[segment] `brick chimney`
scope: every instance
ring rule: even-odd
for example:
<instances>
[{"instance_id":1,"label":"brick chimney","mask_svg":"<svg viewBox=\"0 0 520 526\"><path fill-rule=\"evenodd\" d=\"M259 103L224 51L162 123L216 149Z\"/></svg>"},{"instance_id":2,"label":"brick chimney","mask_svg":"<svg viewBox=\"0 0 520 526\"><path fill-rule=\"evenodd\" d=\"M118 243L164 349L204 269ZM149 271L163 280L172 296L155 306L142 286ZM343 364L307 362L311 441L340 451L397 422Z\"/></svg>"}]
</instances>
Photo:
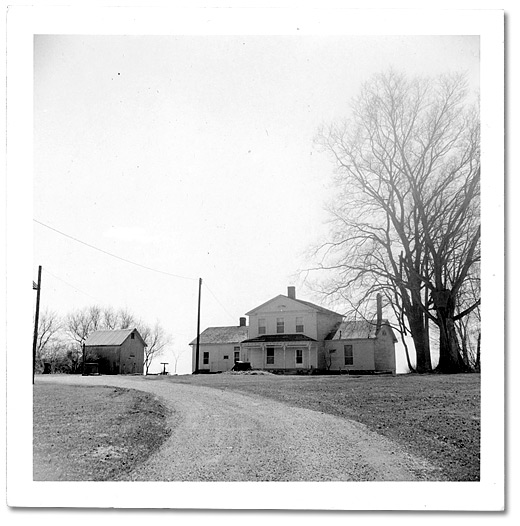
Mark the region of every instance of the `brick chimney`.
<instances>
[{"instance_id":1,"label":"brick chimney","mask_svg":"<svg viewBox=\"0 0 520 526\"><path fill-rule=\"evenodd\" d=\"M295 292L295 287L293 286L288 286L288 291L287 296L291 299L296 299Z\"/></svg>"},{"instance_id":2,"label":"brick chimney","mask_svg":"<svg viewBox=\"0 0 520 526\"><path fill-rule=\"evenodd\" d=\"M377 314L376 329L376 333L378 332L382 324L382 296L379 292L376 297L377 301Z\"/></svg>"},{"instance_id":3,"label":"brick chimney","mask_svg":"<svg viewBox=\"0 0 520 526\"><path fill-rule=\"evenodd\" d=\"M246 325L246 318L244 317L240 317L239 320L239 326L241 327L245 327Z\"/></svg>"}]
</instances>

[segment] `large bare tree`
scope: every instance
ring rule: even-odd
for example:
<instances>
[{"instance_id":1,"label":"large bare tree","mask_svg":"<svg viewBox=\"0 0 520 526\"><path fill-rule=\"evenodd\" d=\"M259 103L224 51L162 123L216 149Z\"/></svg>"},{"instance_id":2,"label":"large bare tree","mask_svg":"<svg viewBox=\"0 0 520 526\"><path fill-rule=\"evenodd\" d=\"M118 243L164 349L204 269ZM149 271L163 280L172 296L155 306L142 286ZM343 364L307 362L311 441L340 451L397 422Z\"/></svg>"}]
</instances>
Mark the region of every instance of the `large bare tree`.
<instances>
[{"instance_id":1,"label":"large bare tree","mask_svg":"<svg viewBox=\"0 0 520 526\"><path fill-rule=\"evenodd\" d=\"M409 332L414 342L417 372L427 372L432 369L429 342L429 323L433 322L439 329L440 358L437 369L443 372L456 372L466 369L460 350L455 323L473 311L480 302L479 297L462 311L458 310L460 293L480 258L480 145L478 111L469 102L465 76L457 75L410 79L392 70L374 77L363 86L360 95L354 100L350 119L321 130L317 141L331 153L336 165L336 197L332 206L332 239L316 250L321 259L316 268L334 271L334 276L327 285L328 292L346 298L356 312L361 312L377 292L381 292L401 323L401 332Z\"/></svg>"}]
</instances>

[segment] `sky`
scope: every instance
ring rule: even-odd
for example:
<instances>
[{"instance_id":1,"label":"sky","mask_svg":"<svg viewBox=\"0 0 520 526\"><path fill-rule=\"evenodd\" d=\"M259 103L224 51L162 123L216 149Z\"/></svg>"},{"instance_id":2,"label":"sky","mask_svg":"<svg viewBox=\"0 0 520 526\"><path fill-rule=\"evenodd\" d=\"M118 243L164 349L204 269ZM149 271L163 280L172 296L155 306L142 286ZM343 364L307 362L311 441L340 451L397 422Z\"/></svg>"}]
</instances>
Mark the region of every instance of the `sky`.
<instances>
[{"instance_id":1,"label":"sky","mask_svg":"<svg viewBox=\"0 0 520 526\"><path fill-rule=\"evenodd\" d=\"M196 337L198 280L202 277L201 327L238 324L244 313L295 285L297 297L311 301L318 299L297 271L313 266L307 255L310 246L327 238L325 204L334 197L332 160L312 144L319 127L348 115L350 101L370 77L391 67L411 75L433 75L456 71L466 71L472 90L479 87L479 37L467 36L225 36L94 36L35 35L34 40L34 277L42 264L42 307L62 314L94 304L128 309L149 324L158 321L174 339L168 351L150 370L161 370L160 361L168 361L173 372L172 350L180 354L178 373L191 373L190 341ZM398 367L404 367L404 355L399 347Z\"/></svg>"}]
</instances>

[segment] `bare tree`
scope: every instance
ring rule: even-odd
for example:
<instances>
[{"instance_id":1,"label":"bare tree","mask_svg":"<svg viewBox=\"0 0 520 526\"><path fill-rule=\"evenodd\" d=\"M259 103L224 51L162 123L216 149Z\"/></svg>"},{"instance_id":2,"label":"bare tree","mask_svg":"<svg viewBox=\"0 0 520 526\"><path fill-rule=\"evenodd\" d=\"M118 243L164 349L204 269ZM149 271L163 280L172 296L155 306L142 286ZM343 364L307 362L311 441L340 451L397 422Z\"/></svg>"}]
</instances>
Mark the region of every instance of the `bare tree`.
<instances>
[{"instance_id":1,"label":"bare tree","mask_svg":"<svg viewBox=\"0 0 520 526\"><path fill-rule=\"evenodd\" d=\"M480 271L477 265L477 272L471 272L469 277L464 284L459 295L457 307L457 314L466 310L477 303L477 306L470 311L468 315L457 319L455 325L461 346L463 362L469 370L480 371L480 323L481 325L479 298L480 298Z\"/></svg>"},{"instance_id":2,"label":"bare tree","mask_svg":"<svg viewBox=\"0 0 520 526\"><path fill-rule=\"evenodd\" d=\"M144 361L145 374L148 374L149 368L154 358L158 357L163 354L165 347L170 343L171 338L165 331L158 321L157 321L153 327L140 323L138 327L139 332L146 343Z\"/></svg>"},{"instance_id":3,"label":"bare tree","mask_svg":"<svg viewBox=\"0 0 520 526\"><path fill-rule=\"evenodd\" d=\"M74 311L68 314L65 319L65 329L67 333L71 338L80 347L92 331L97 329L93 328L99 324L98 313L98 307L86 308ZM94 314L95 320L94 322L91 316L92 311Z\"/></svg>"},{"instance_id":4,"label":"bare tree","mask_svg":"<svg viewBox=\"0 0 520 526\"><path fill-rule=\"evenodd\" d=\"M178 362L181 356L185 353L185 349L179 350L172 349L171 352L173 357L174 375L175 373L176 375L177 371Z\"/></svg>"},{"instance_id":5,"label":"bare tree","mask_svg":"<svg viewBox=\"0 0 520 526\"><path fill-rule=\"evenodd\" d=\"M49 342L42 351L41 358L42 362L46 362L50 364L52 373L65 373L76 372L79 366L81 355L76 345L68 343L62 338L57 337L50 340Z\"/></svg>"},{"instance_id":6,"label":"bare tree","mask_svg":"<svg viewBox=\"0 0 520 526\"><path fill-rule=\"evenodd\" d=\"M144 364L146 375L154 358L160 356L171 340L158 321L151 327L137 319L133 313L126 309L120 309L116 311L110 307L91 306L71 313L65 318L65 331L76 344L75 348L67 348L67 354L72 364L72 369L76 370L79 362L83 343L94 330L111 330L137 328L143 339L146 343Z\"/></svg>"},{"instance_id":7,"label":"bare tree","mask_svg":"<svg viewBox=\"0 0 520 526\"><path fill-rule=\"evenodd\" d=\"M363 314L377 292L381 292L389 304L404 314L401 320L403 331L409 331L414 343L418 373L432 370L428 332L429 322L436 324L440 332L440 357L437 369L443 372L457 372L465 369L454 324L478 306L479 300L463 311L457 313L458 298L471 270L480 259L479 193L480 189L479 128L477 111L467 104L467 87L463 76L457 75L411 79L391 71L376 76L364 85L353 105L351 119L341 124L335 124L320 132L318 142L333 155L337 168L337 195L332 207L332 240L315 251L321 260L316 268L335 272L327 286L327 293L345 298L354 312Z\"/></svg>"},{"instance_id":8,"label":"bare tree","mask_svg":"<svg viewBox=\"0 0 520 526\"><path fill-rule=\"evenodd\" d=\"M38 327L38 336L36 352L37 360L41 362L46 349L62 328L62 324L61 320L56 312L47 309L39 316Z\"/></svg>"},{"instance_id":9,"label":"bare tree","mask_svg":"<svg viewBox=\"0 0 520 526\"><path fill-rule=\"evenodd\" d=\"M123 329L136 327L139 323L133 314L126 309L120 309L117 314L118 323L117 324L117 328Z\"/></svg>"},{"instance_id":10,"label":"bare tree","mask_svg":"<svg viewBox=\"0 0 520 526\"><path fill-rule=\"evenodd\" d=\"M118 313L116 313L112 307L105 307L102 312L102 322L104 329L109 330L114 330L119 328L120 319Z\"/></svg>"}]
</instances>

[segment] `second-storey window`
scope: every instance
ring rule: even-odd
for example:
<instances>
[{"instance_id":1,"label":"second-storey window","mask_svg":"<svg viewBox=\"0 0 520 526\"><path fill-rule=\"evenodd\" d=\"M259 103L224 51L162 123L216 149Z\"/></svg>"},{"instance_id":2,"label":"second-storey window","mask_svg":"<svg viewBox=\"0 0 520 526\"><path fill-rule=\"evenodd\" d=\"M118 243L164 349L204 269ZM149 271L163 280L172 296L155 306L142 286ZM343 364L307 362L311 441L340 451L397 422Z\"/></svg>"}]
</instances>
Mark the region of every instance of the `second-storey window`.
<instances>
[{"instance_id":1,"label":"second-storey window","mask_svg":"<svg viewBox=\"0 0 520 526\"><path fill-rule=\"evenodd\" d=\"M258 321L258 334L266 334L266 321L264 318L260 318Z\"/></svg>"},{"instance_id":2,"label":"second-storey window","mask_svg":"<svg viewBox=\"0 0 520 526\"><path fill-rule=\"evenodd\" d=\"M304 331L303 317L296 317L296 332L299 333L303 333Z\"/></svg>"},{"instance_id":3,"label":"second-storey window","mask_svg":"<svg viewBox=\"0 0 520 526\"><path fill-rule=\"evenodd\" d=\"M284 318L277 318L277 333L284 333Z\"/></svg>"}]
</instances>

